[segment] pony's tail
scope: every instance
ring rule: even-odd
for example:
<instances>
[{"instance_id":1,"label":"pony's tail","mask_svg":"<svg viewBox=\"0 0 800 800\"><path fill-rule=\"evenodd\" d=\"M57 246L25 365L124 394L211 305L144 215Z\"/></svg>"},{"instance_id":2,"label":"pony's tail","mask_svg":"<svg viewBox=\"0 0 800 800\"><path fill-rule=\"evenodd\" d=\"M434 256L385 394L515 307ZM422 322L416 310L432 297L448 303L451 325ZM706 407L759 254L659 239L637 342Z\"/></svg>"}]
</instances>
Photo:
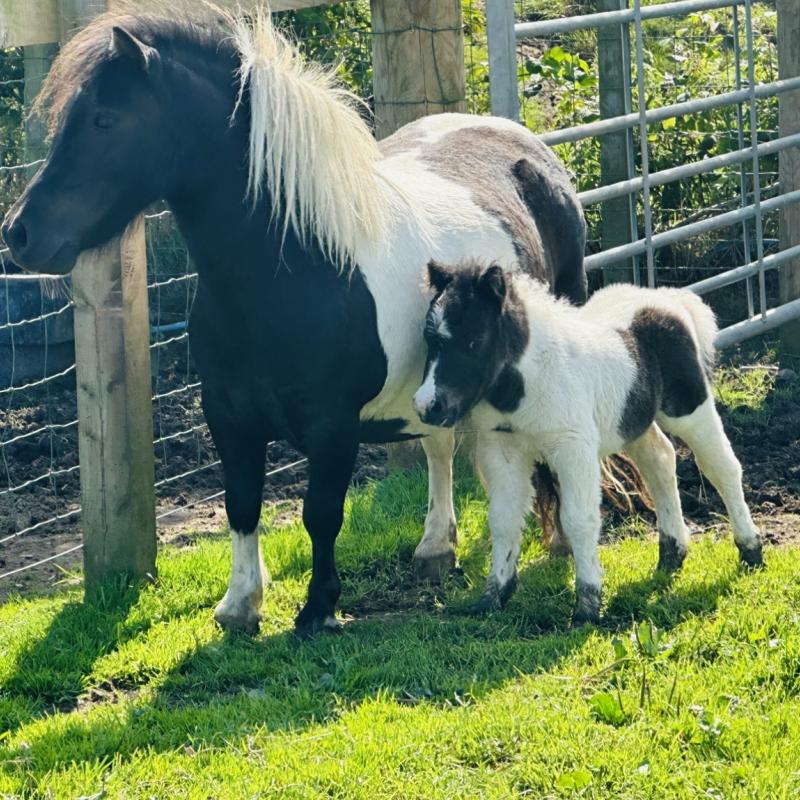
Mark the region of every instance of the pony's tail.
<instances>
[{"instance_id":1,"label":"pony's tail","mask_svg":"<svg viewBox=\"0 0 800 800\"><path fill-rule=\"evenodd\" d=\"M701 364L707 378L711 380L716 357L715 340L718 332L718 328L714 312L699 296L688 290L682 290L679 295L679 301L691 318L693 327L693 333L697 343Z\"/></svg>"},{"instance_id":2,"label":"pony's tail","mask_svg":"<svg viewBox=\"0 0 800 800\"><path fill-rule=\"evenodd\" d=\"M535 471L535 510L539 520L542 533L542 543L549 549L555 530L562 534L560 518L560 497L556 480L549 466L543 463L537 463Z\"/></svg>"},{"instance_id":3,"label":"pony's tail","mask_svg":"<svg viewBox=\"0 0 800 800\"><path fill-rule=\"evenodd\" d=\"M635 510L634 499L637 498L649 511L654 511L653 502L633 462L624 454L618 454L602 460L601 467L603 496L609 504L622 513L631 514ZM547 464L537 463L535 474L535 510L540 522L543 544L549 548L553 539L554 532L558 532L560 541L567 542L560 520L560 496L557 481Z\"/></svg>"}]
</instances>

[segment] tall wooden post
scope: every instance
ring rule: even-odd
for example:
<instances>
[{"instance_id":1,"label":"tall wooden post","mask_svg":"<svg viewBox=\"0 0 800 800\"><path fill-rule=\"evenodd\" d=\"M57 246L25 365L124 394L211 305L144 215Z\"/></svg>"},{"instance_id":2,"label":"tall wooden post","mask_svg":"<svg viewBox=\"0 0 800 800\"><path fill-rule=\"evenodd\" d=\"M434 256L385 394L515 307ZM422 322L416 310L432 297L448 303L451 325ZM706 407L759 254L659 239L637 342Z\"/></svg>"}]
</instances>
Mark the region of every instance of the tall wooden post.
<instances>
[{"instance_id":1,"label":"tall wooden post","mask_svg":"<svg viewBox=\"0 0 800 800\"><path fill-rule=\"evenodd\" d=\"M382 139L406 123L425 115L444 111L463 112L466 108L463 28L460 0L371 0L373 43L373 89L375 100L375 122L377 139Z\"/></svg>"},{"instance_id":2,"label":"tall wooden post","mask_svg":"<svg viewBox=\"0 0 800 800\"><path fill-rule=\"evenodd\" d=\"M156 541L154 489L154 466L146 255L144 220L140 215L121 236L105 246L82 254L72 275L78 400L79 444L84 552L85 590L88 595L107 578L122 574L135 578L155 575ZM62 28L68 36L106 5L98 0L64 0L61 9Z\"/></svg>"},{"instance_id":3,"label":"tall wooden post","mask_svg":"<svg viewBox=\"0 0 800 800\"><path fill-rule=\"evenodd\" d=\"M601 118L621 116L629 110L626 106L629 101L624 71L629 64L628 54L624 52L627 42L622 25L610 25L599 28L598 33L599 104ZM634 241L631 225L630 201L627 195L602 202L601 221L601 241L604 250ZM628 131L620 131L601 136L601 184L607 185L633 177L628 171L627 141ZM627 259L603 268L604 283L633 282L633 268L631 259ZM628 6L624 0L598 0L598 11L614 11Z\"/></svg>"},{"instance_id":4,"label":"tall wooden post","mask_svg":"<svg viewBox=\"0 0 800 800\"><path fill-rule=\"evenodd\" d=\"M779 78L784 79L800 75L800 2L796 0L777 0L777 29ZM800 133L800 90L779 94L779 136L785 136ZM779 153L779 177L781 193L800 189L800 148L788 148ZM800 204L791 204L780 212L780 243L782 249L800 244ZM781 303L800 298L800 258L780 266L780 293ZM785 352L800 357L800 320L794 320L781 327L781 337Z\"/></svg>"},{"instance_id":5,"label":"tall wooden post","mask_svg":"<svg viewBox=\"0 0 800 800\"><path fill-rule=\"evenodd\" d=\"M462 112L466 110L466 84L461 0L371 0L373 43L373 92L375 100L375 132L378 139L385 138L403 125L425 115L440 112ZM389 445L389 465L395 468L410 467L422 460L421 448L417 442Z\"/></svg>"}]
</instances>

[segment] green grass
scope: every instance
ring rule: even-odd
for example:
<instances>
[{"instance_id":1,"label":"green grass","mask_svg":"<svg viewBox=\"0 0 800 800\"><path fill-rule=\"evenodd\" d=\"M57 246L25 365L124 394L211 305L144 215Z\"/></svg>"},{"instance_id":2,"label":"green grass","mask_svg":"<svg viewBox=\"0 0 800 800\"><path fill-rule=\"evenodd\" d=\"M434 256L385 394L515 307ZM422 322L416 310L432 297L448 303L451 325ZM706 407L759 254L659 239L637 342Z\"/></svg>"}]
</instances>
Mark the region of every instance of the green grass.
<instances>
[{"instance_id":1,"label":"green grass","mask_svg":"<svg viewBox=\"0 0 800 800\"><path fill-rule=\"evenodd\" d=\"M487 560L484 499L470 478L460 478L458 495L463 573L440 590L416 586L411 577L411 552L420 535L426 488L421 473L399 474L352 494L339 551L345 589L340 606L354 617L341 636L299 642L290 631L294 614L303 597L309 569L308 539L296 523L276 528L267 517L264 550L275 583L267 598L259 637L225 636L212 624L211 609L223 592L229 561L227 539L206 539L193 548L161 552L158 583L139 589L112 586L92 605L83 605L77 589L65 589L54 596L9 601L0 612L0 797L250 798L255 797L419 798L494 797L691 798L788 798L800 794L800 584L800 551L770 548L767 569L754 575L740 571L730 540L694 542L682 574L671 584L652 573L657 556L652 537L622 540L603 549L606 627L570 630L567 625L573 596L571 565L546 559L532 531L526 538L520 590L504 612L479 620L466 615L465 606L479 591Z\"/></svg>"}]
</instances>

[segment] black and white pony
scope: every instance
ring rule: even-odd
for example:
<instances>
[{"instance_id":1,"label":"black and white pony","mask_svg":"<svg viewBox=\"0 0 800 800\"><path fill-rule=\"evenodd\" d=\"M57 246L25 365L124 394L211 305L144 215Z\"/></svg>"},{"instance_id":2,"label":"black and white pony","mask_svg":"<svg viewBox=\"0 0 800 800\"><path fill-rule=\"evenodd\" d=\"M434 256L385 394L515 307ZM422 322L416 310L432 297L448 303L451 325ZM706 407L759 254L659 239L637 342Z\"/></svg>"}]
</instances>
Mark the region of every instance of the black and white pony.
<instances>
[{"instance_id":1,"label":"black and white pony","mask_svg":"<svg viewBox=\"0 0 800 800\"><path fill-rule=\"evenodd\" d=\"M448 427L470 414L469 428L478 430L477 459L490 496L491 570L478 610L497 608L513 593L524 522L533 502L531 478L537 464L544 464L555 477L558 512L555 534L567 540L554 542L556 549L571 548L576 564L576 602L573 623L599 620L602 571L599 562L601 458L623 451L632 459L654 501L659 531L659 569L678 570L687 554L688 532L683 520L676 479L674 448L662 430L679 437L692 449L700 468L719 492L725 504L742 561L751 567L762 563L762 541L744 500L740 467L722 427L709 384L717 329L713 313L693 292L671 289L650 290L620 284L596 292L581 309L550 296L544 285L525 276L509 274L496 264L485 268L473 262L455 269L433 262L429 266L429 282L435 292L424 327L428 353L424 382L415 394L415 406L423 422Z\"/></svg>"},{"instance_id":2,"label":"black and white pony","mask_svg":"<svg viewBox=\"0 0 800 800\"><path fill-rule=\"evenodd\" d=\"M54 139L45 165L8 214L1 231L17 263L32 271L67 274L81 251L100 245L121 231L134 216L160 197L169 203L196 265L200 279L190 324L191 346L202 383L203 409L224 469L227 511L233 538L233 566L228 590L214 616L226 629L257 629L265 577L256 532L261 508L266 442L285 438L308 456L310 477L302 517L312 540L313 564L307 602L295 621L301 633L337 625L333 611L340 592L333 551L359 441L391 441L423 436L429 466L430 500L424 535L415 553L420 564L437 567L454 562L455 526L452 497L453 432L419 422L411 400L426 357L420 335L428 304L423 272L431 257L457 261L471 252L544 279L557 294L581 302L586 292L583 268L584 221L568 176L549 150L524 128L505 120L445 114L410 124L378 146L349 96L321 68L305 65L262 10L243 18L221 12L185 18L166 1L161 16L114 11L98 18L65 46L49 75L40 104L48 108Z\"/></svg>"}]
</instances>

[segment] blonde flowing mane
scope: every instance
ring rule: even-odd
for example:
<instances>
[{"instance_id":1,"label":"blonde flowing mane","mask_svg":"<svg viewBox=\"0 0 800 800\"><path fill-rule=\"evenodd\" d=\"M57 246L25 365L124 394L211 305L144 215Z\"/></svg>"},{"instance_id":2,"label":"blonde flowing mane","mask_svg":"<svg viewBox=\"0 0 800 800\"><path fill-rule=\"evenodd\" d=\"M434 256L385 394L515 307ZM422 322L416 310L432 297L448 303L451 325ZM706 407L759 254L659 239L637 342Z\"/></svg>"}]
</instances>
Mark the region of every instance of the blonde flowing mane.
<instances>
[{"instance_id":1,"label":"blonde flowing mane","mask_svg":"<svg viewBox=\"0 0 800 800\"><path fill-rule=\"evenodd\" d=\"M360 241L377 241L385 232L389 222L388 201L375 163L382 157L379 148L358 110L364 103L340 85L333 72L314 64L306 64L295 47L274 27L269 11L260 7L249 17L238 15L231 18L233 38L241 59L239 103L248 91L251 117L250 130L248 193L254 202L260 197L265 182L273 201L273 219L283 211L283 236L291 227L303 242L315 237L327 257L341 268L354 257Z\"/></svg>"},{"instance_id":2,"label":"blonde flowing mane","mask_svg":"<svg viewBox=\"0 0 800 800\"><path fill-rule=\"evenodd\" d=\"M333 71L304 61L296 47L274 27L268 7L262 6L248 12L224 10L209 2L178 0L115 0L114 9L99 16L67 43L54 64L37 101L36 110L46 111L52 133L57 127L74 94L108 56L112 27L118 24L157 49L160 42L181 35L196 43L230 40L240 57L238 108L246 98L250 108L248 197L255 204L267 188L272 202L271 221L281 220L284 239L290 229L306 244L314 240L340 271L353 264L358 246L379 241L387 233L390 217L387 182L376 166L382 155L360 111L365 105L338 82Z\"/></svg>"}]
</instances>

